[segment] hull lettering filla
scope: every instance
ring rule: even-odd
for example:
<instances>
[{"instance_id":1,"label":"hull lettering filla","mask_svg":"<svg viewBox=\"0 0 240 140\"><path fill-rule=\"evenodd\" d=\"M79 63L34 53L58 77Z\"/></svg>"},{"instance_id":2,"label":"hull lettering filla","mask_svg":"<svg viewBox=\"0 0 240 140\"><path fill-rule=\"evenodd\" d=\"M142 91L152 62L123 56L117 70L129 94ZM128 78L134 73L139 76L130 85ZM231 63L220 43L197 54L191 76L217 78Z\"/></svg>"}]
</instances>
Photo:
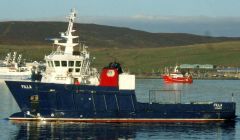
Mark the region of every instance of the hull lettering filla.
<instances>
[{"instance_id":1,"label":"hull lettering filla","mask_svg":"<svg viewBox=\"0 0 240 140\"><path fill-rule=\"evenodd\" d=\"M32 89L32 86L30 85L21 85L21 88L24 89Z\"/></svg>"}]
</instances>

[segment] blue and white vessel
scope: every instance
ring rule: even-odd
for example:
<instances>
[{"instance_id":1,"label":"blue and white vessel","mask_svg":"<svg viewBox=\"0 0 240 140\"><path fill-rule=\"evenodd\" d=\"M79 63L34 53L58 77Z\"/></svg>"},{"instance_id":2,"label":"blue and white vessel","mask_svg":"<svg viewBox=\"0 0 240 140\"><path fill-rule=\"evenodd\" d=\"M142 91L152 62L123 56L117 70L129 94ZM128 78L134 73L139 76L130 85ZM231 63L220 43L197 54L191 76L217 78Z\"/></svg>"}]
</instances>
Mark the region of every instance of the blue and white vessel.
<instances>
[{"instance_id":1,"label":"blue and white vessel","mask_svg":"<svg viewBox=\"0 0 240 140\"><path fill-rule=\"evenodd\" d=\"M118 122L191 122L209 122L230 121L235 119L236 103L234 102L203 102L181 103L158 103L151 100L147 103L144 103L137 101L135 90L135 75L124 73L119 63L114 62L103 68L100 74L98 73L97 69L90 67L91 61L90 54L87 50L87 46L80 46L74 40L79 37L74 35L73 23L76 17L76 11L72 10L68 19L68 26L67 31L61 34L61 39L53 39L56 50L49 55L45 56L46 64L46 71L40 76L35 76L31 82L25 81L6 81L6 83L21 110L21 111L13 114L8 118L11 120L44 121L66 121L89 122ZM80 50L80 52L74 55L74 50Z\"/></svg>"}]
</instances>

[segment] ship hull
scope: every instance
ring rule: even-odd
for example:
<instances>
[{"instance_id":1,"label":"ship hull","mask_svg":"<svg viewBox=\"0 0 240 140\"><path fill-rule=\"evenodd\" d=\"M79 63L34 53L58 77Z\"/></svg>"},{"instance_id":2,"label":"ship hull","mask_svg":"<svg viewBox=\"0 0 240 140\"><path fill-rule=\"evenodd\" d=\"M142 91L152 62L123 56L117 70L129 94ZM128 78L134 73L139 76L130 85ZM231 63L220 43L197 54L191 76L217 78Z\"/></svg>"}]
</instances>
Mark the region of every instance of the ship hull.
<instances>
[{"instance_id":1,"label":"ship hull","mask_svg":"<svg viewBox=\"0 0 240 140\"><path fill-rule=\"evenodd\" d=\"M232 102L195 103L181 104L170 104L148 103L137 102L134 90L120 90L114 87L103 87L95 86L73 85L51 84L32 82L22 82L6 81L7 85L14 97L21 110L21 111L10 116L9 120L32 121L60 121L83 122L108 123L108 122L121 123L131 123L148 122L152 123L157 122L189 122L194 123L213 122L217 122L234 120L235 116L235 110L236 104Z\"/></svg>"}]
</instances>

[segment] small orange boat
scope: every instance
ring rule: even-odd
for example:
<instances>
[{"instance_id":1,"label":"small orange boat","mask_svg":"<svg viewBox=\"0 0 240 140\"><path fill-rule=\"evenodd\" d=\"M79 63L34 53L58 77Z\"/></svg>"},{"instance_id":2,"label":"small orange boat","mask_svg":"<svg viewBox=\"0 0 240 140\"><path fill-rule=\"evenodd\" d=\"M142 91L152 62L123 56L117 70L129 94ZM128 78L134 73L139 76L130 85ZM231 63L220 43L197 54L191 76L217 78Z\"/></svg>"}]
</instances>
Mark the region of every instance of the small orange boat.
<instances>
[{"instance_id":1,"label":"small orange boat","mask_svg":"<svg viewBox=\"0 0 240 140\"><path fill-rule=\"evenodd\" d=\"M188 74L183 75L182 73L177 70L177 66L176 66L173 73L169 74L166 74L162 76L162 77L165 82L172 83L192 83L193 81L192 76Z\"/></svg>"}]
</instances>

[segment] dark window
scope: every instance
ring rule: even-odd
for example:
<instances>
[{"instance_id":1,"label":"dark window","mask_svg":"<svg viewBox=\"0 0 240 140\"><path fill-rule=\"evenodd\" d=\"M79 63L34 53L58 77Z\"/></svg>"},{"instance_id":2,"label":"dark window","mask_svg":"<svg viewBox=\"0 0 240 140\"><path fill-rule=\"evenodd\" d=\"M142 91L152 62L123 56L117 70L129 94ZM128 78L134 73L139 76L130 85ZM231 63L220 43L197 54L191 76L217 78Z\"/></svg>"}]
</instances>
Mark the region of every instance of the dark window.
<instances>
[{"instance_id":1,"label":"dark window","mask_svg":"<svg viewBox=\"0 0 240 140\"><path fill-rule=\"evenodd\" d=\"M50 61L47 61L49 67L51 67L51 65Z\"/></svg>"},{"instance_id":2,"label":"dark window","mask_svg":"<svg viewBox=\"0 0 240 140\"><path fill-rule=\"evenodd\" d=\"M81 65L81 61L76 61L76 62L75 66L78 67L82 66Z\"/></svg>"},{"instance_id":3,"label":"dark window","mask_svg":"<svg viewBox=\"0 0 240 140\"><path fill-rule=\"evenodd\" d=\"M61 61L62 67L67 67L67 61Z\"/></svg>"},{"instance_id":4,"label":"dark window","mask_svg":"<svg viewBox=\"0 0 240 140\"><path fill-rule=\"evenodd\" d=\"M51 66L54 67L53 61L49 61L51 62Z\"/></svg>"},{"instance_id":5,"label":"dark window","mask_svg":"<svg viewBox=\"0 0 240 140\"><path fill-rule=\"evenodd\" d=\"M75 72L80 72L80 70L81 69L77 68L76 67Z\"/></svg>"},{"instance_id":6,"label":"dark window","mask_svg":"<svg viewBox=\"0 0 240 140\"><path fill-rule=\"evenodd\" d=\"M73 68L69 68L68 71L69 72L73 72Z\"/></svg>"},{"instance_id":7,"label":"dark window","mask_svg":"<svg viewBox=\"0 0 240 140\"><path fill-rule=\"evenodd\" d=\"M58 61L54 61L55 65L55 67L59 67L60 66L60 62Z\"/></svg>"},{"instance_id":8,"label":"dark window","mask_svg":"<svg viewBox=\"0 0 240 140\"><path fill-rule=\"evenodd\" d=\"M73 67L74 65L74 61L69 61L69 67Z\"/></svg>"}]
</instances>

